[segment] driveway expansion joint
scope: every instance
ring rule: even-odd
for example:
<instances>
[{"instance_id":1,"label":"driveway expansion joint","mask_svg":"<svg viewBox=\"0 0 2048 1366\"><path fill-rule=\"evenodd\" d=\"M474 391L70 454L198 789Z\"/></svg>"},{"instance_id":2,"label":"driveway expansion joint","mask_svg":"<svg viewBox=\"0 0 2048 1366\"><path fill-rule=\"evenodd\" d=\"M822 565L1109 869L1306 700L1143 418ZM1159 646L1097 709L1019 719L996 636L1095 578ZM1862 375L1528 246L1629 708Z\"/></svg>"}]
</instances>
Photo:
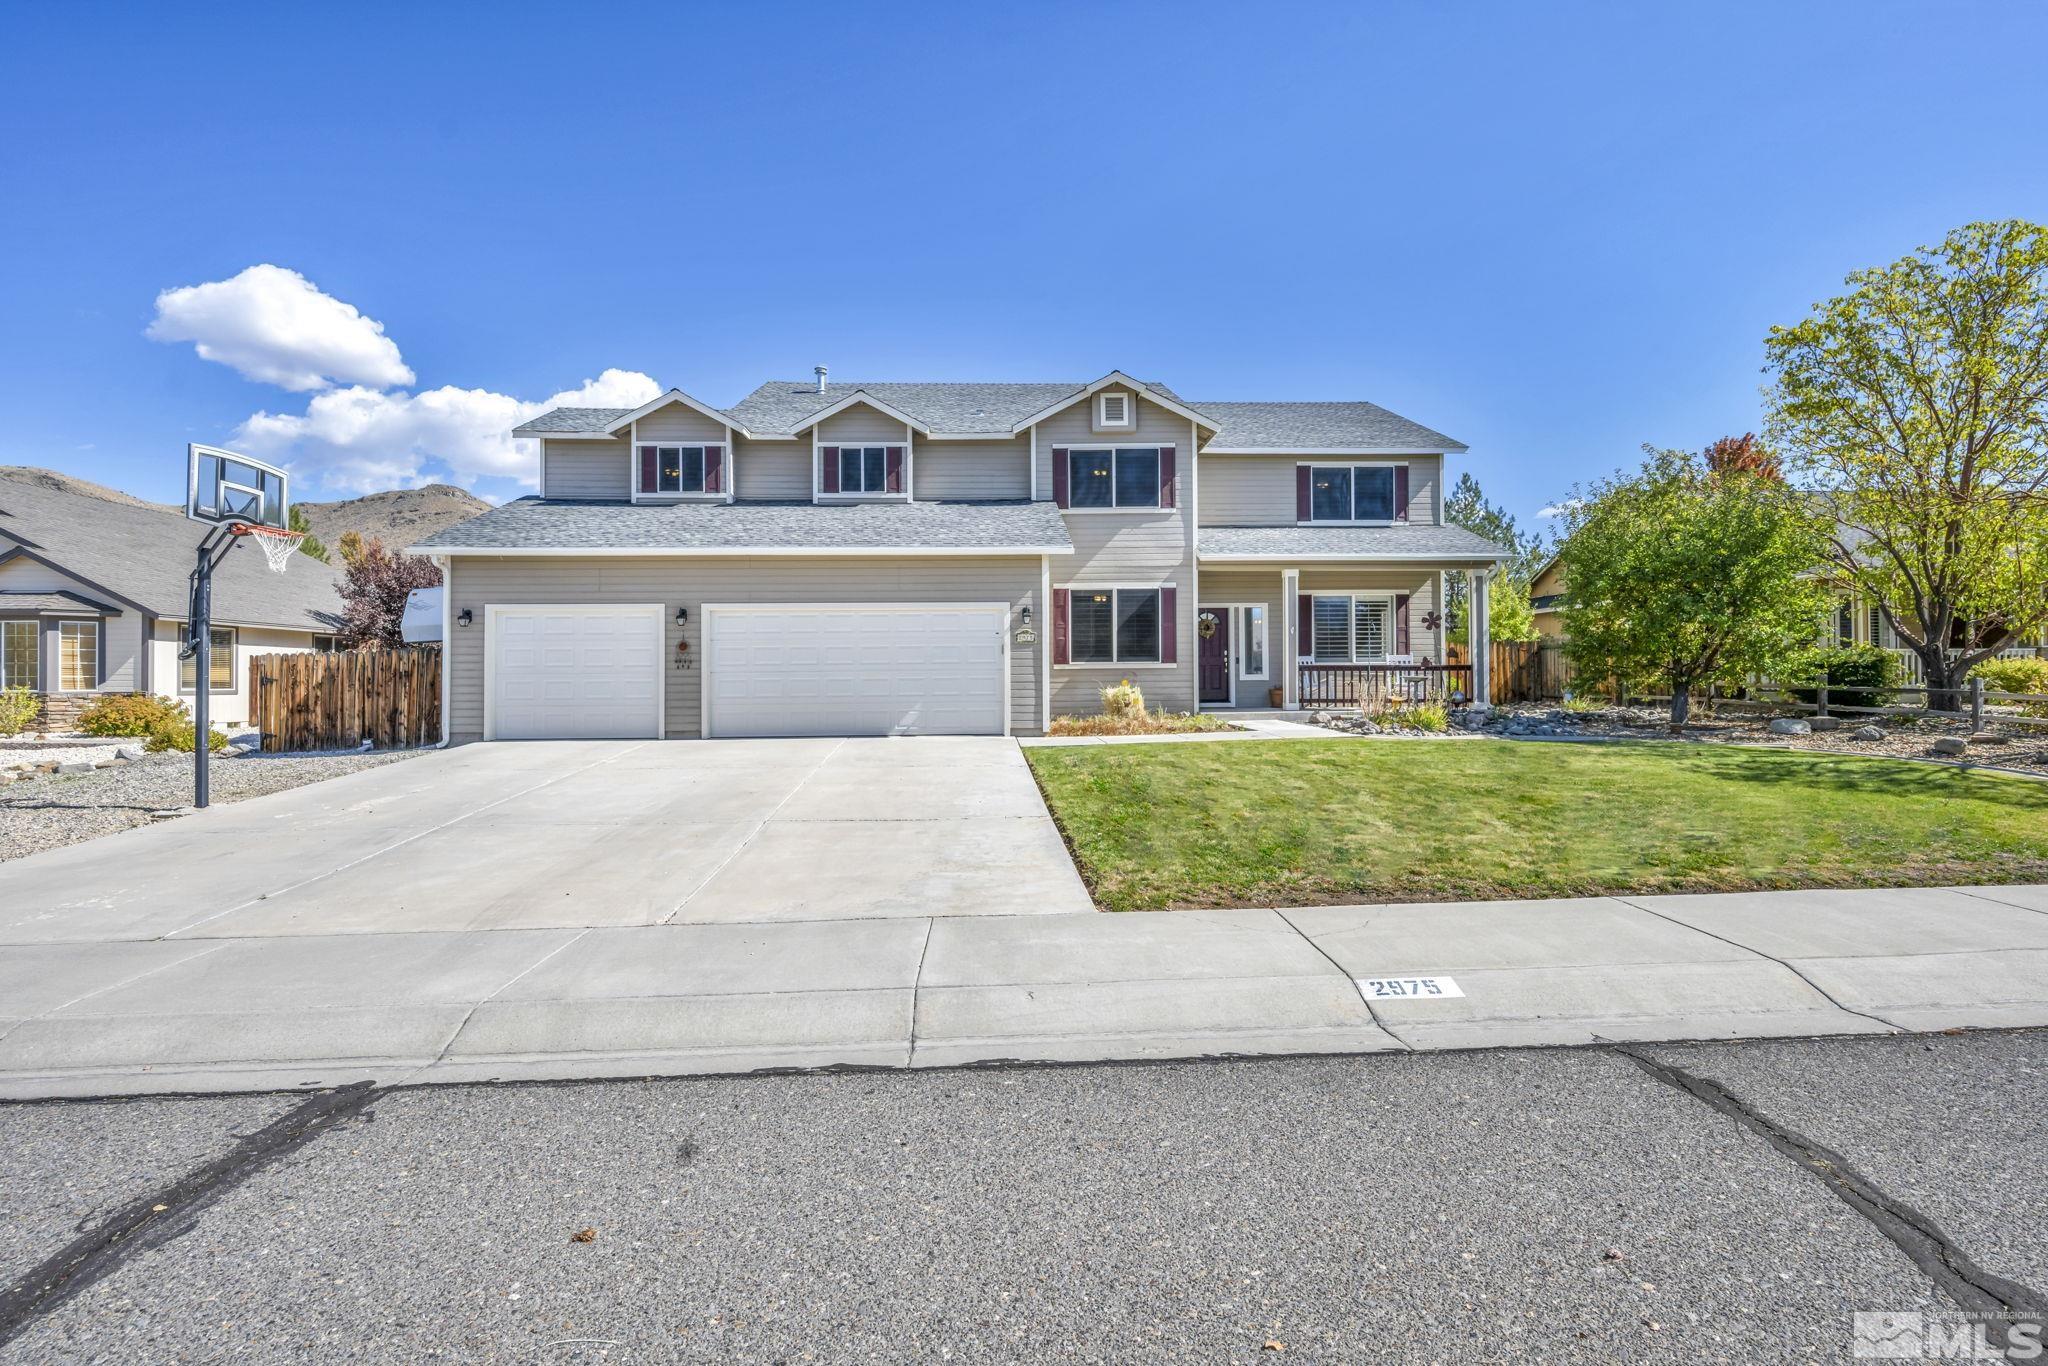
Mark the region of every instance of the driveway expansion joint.
<instances>
[{"instance_id":1,"label":"driveway expansion joint","mask_svg":"<svg viewBox=\"0 0 2048 1366\"><path fill-rule=\"evenodd\" d=\"M1839 1153L1775 1121L1719 1083L1658 1059L1641 1047L1616 1045L1611 1050L1660 1082L1682 1092L1753 1132L1795 1165L1821 1181L1840 1200L1893 1243L1947 1295L1966 1311L2007 1316L2039 1327L2048 1320L2048 1296L2024 1284L2003 1278L1976 1264L1934 1220L1882 1189ZM1991 1339L2003 1345L2005 1326L1996 1322L1986 1326Z\"/></svg>"}]
</instances>

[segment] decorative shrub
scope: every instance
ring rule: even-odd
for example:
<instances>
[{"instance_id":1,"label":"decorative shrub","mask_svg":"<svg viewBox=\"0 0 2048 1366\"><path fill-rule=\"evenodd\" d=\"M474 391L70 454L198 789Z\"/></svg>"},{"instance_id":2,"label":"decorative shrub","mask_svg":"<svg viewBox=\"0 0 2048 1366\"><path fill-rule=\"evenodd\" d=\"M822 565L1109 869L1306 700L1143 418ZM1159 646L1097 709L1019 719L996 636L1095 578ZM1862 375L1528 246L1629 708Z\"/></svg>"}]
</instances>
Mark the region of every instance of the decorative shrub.
<instances>
[{"instance_id":1,"label":"decorative shrub","mask_svg":"<svg viewBox=\"0 0 2048 1366\"><path fill-rule=\"evenodd\" d=\"M1420 702L1402 705L1391 709L1386 713L1386 720L1392 724L1430 732L1444 732L1449 728L1448 712L1440 702Z\"/></svg>"},{"instance_id":2,"label":"decorative shrub","mask_svg":"<svg viewBox=\"0 0 2048 1366\"><path fill-rule=\"evenodd\" d=\"M192 752L195 745L195 727L191 717L180 715L166 721L150 731L144 747L149 752ZM209 729L209 752L219 752L227 747L227 736L220 731Z\"/></svg>"},{"instance_id":3,"label":"decorative shrub","mask_svg":"<svg viewBox=\"0 0 2048 1366\"><path fill-rule=\"evenodd\" d=\"M1141 690L1127 678L1113 685L1103 687L1099 692L1104 714L1116 719L1129 719L1142 717L1145 712L1145 703Z\"/></svg>"},{"instance_id":4,"label":"decorative shrub","mask_svg":"<svg viewBox=\"0 0 2048 1366\"><path fill-rule=\"evenodd\" d=\"M1894 652L1868 645L1811 648L1799 655L1784 673L1791 682L1808 684L1786 690L1799 701L1810 703L1817 701L1819 684L1826 683L1830 704L1848 707L1883 707L1896 699L1902 665Z\"/></svg>"},{"instance_id":5,"label":"decorative shrub","mask_svg":"<svg viewBox=\"0 0 2048 1366\"><path fill-rule=\"evenodd\" d=\"M80 713L77 726L84 733L101 736L147 736L159 727L189 721L183 704L151 694L111 694L97 700Z\"/></svg>"},{"instance_id":6,"label":"decorative shrub","mask_svg":"<svg viewBox=\"0 0 2048 1366\"><path fill-rule=\"evenodd\" d=\"M33 722L40 710L40 699L34 690L24 686L0 690L0 737L20 734Z\"/></svg>"},{"instance_id":7,"label":"decorative shrub","mask_svg":"<svg viewBox=\"0 0 2048 1366\"><path fill-rule=\"evenodd\" d=\"M1987 660L1974 667L1972 677L1982 679L1987 691L2048 696L2048 658L2034 657L2013 657ZM2016 703L2021 710L2031 715L2048 716L2048 703Z\"/></svg>"},{"instance_id":8,"label":"decorative shrub","mask_svg":"<svg viewBox=\"0 0 2048 1366\"><path fill-rule=\"evenodd\" d=\"M1213 713L1174 713L1161 710L1120 715L1062 716L1054 718L1047 732L1051 736L1099 736L1189 733L1236 730L1242 728Z\"/></svg>"}]
</instances>

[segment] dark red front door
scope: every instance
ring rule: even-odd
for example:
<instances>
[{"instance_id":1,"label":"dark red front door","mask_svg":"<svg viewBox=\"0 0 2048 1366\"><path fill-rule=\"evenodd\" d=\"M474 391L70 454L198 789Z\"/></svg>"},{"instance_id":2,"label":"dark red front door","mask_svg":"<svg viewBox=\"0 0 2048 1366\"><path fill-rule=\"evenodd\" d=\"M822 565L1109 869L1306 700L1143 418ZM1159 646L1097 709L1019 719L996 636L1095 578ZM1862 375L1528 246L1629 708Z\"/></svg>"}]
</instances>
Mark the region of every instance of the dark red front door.
<instances>
[{"instance_id":1,"label":"dark red front door","mask_svg":"<svg viewBox=\"0 0 2048 1366\"><path fill-rule=\"evenodd\" d=\"M1230 673L1229 610L1220 608L1202 610L1198 623L1205 631L1213 621L1214 631L1205 635L1198 632L1199 644L1198 656L1199 698L1202 703L1229 703L1232 699Z\"/></svg>"}]
</instances>

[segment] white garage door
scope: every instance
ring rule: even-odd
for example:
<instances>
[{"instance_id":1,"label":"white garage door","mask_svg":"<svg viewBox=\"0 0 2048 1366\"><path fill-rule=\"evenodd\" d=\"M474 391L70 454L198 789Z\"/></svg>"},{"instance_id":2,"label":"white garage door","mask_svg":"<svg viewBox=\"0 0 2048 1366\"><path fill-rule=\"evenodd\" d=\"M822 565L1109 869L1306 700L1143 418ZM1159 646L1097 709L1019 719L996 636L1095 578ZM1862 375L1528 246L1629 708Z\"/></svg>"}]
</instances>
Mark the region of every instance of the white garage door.
<instances>
[{"instance_id":1,"label":"white garage door","mask_svg":"<svg viewBox=\"0 0 2048 1366\"><path fill-rule=\"evenodd\" d=\"M717 737L815 735L1000 734L1005 730L1005 637L1007 609L1000 605L901 604L882 607L712 605L706 609L708 643L706 734Z\"/></svg>"},{"instance_id":2,"label":"white garage door","mask_svg":"<svg viewBox=\"0 0 2048 1366\"><path fill-rule=\"evenodd\" d=\"M664 608L659 604L623 606L493 606L486 611L491 659L489 739L584 738L651 738L660 736Z\"/></svg>"}]
</instances>

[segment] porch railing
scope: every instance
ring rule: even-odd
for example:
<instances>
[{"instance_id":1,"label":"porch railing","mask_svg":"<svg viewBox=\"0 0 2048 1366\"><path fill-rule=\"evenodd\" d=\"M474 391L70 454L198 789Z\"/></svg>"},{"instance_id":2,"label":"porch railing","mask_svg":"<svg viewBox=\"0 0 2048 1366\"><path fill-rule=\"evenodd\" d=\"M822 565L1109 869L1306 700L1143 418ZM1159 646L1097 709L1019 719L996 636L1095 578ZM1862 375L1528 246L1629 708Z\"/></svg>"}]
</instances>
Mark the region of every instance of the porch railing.
<instances>
[{"instance_id":1,"label":"porch railing","mask_svg":"<svg viewBox=\"0 0 2048 1366\"><path fill-rule=\"evenodd\" d=\"M1453 694L1469 701L1473 691L1472 667L1468 664L1342 664L1302 661L1299 666L1301 703L1305 706L1377 707L1397 702L1449 701Z\"/></svg>"}]
</instances>

